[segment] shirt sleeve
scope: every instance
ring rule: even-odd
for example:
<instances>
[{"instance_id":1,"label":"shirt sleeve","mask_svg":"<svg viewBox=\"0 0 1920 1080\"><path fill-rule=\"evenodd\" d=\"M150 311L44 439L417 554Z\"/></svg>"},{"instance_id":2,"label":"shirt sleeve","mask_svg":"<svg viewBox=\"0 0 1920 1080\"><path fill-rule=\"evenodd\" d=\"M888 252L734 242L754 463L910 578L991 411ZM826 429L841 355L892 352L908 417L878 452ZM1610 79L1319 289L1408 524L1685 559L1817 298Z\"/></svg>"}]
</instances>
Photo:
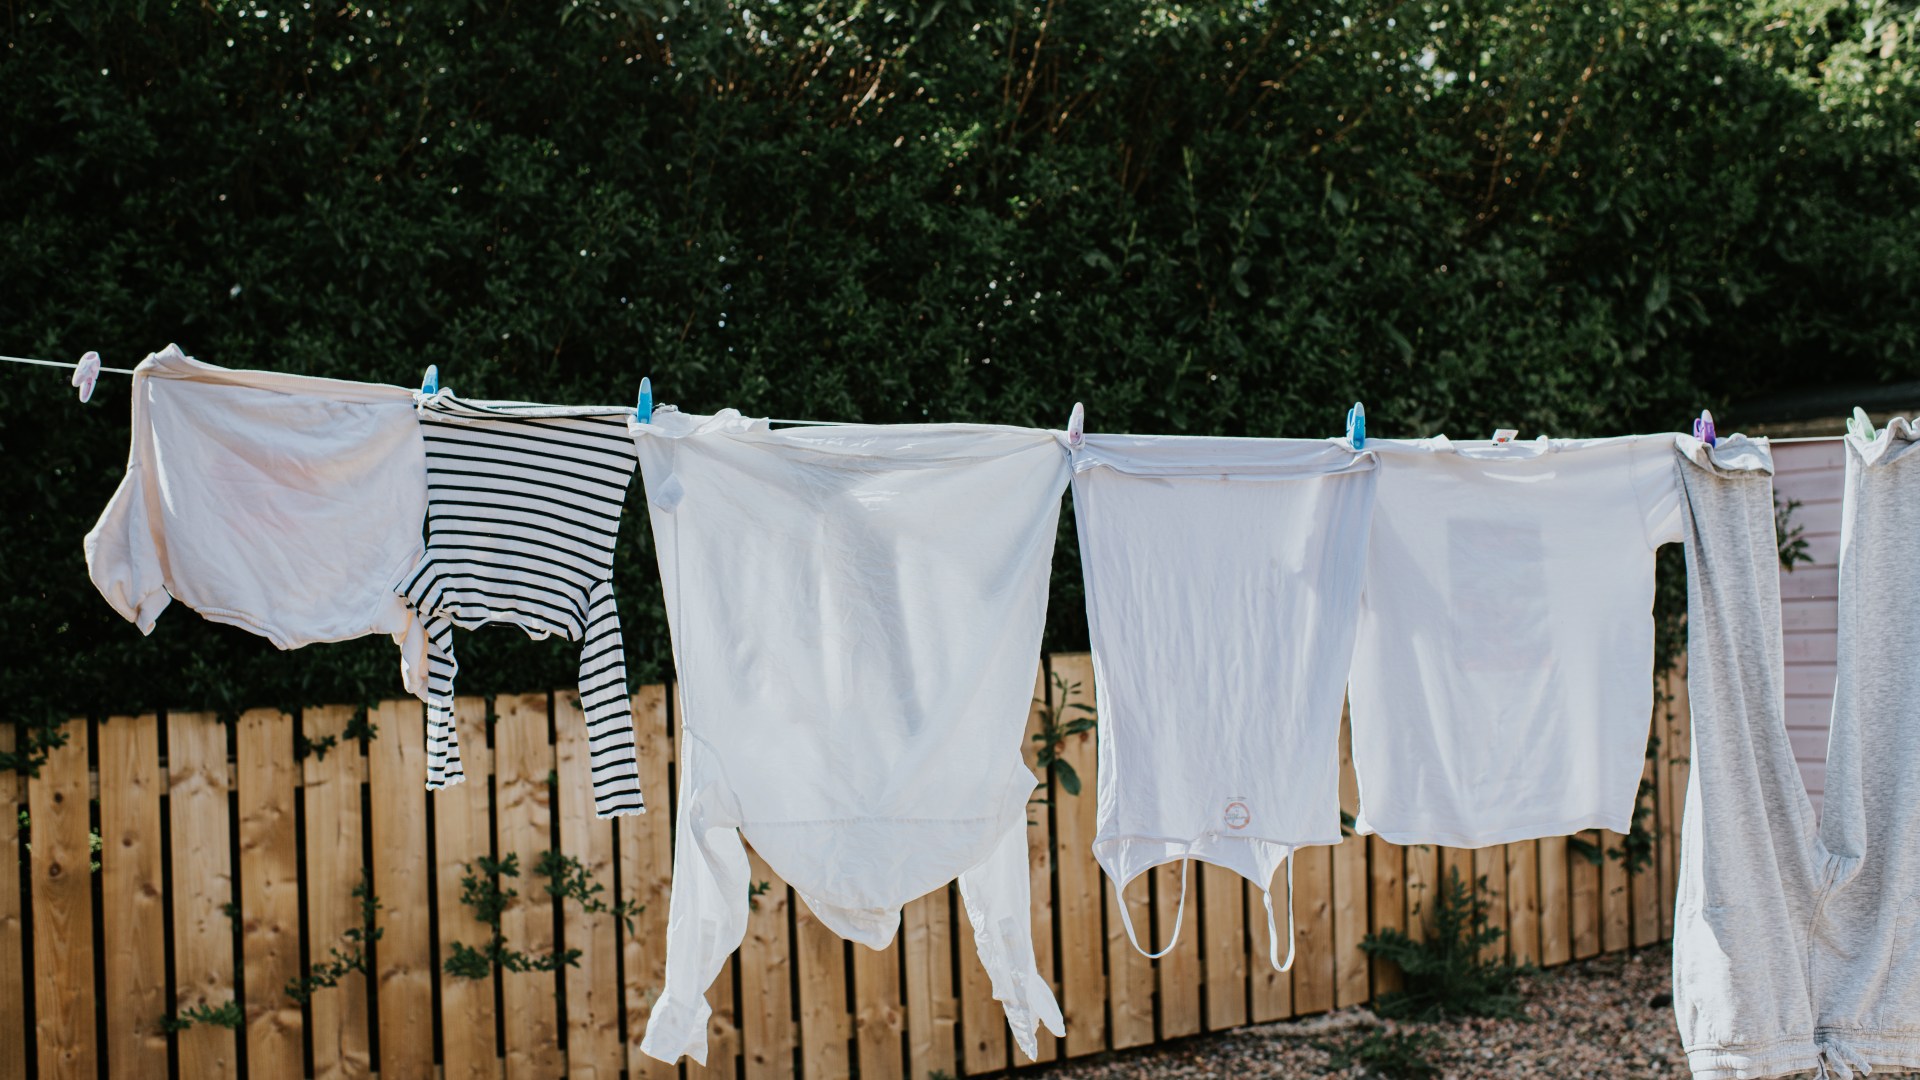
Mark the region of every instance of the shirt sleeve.
<instances>
[{"instance_id":1,"label":"shirt sleeve","mask_svg":"<svg viewBox=\"0 0 1920 1080\"><path fill-rule=\"evenodd\" d=\"M125 476L83 544L89 576L109 604L125 618L135 623L143 634L150 633L157 617L170 601L159 549L160 539L148 512L145 471L137 461L130 463Z\"/></svg>"},{"instance_id":2,"label":"shirt sleeve","mask_svg":"<svg viewBox=\"0 0 1920 1080\"><path fill-rule=\"evenodd\" d=\"M1680 510L1680 488L1674 453L1674 440L1672 435L1652 435L1636 438L1631 445L1630 476L1648 547L1653 550L1667 543L1680 542L1683 538L1683 525Z\"/></svg>"}]
</instances>

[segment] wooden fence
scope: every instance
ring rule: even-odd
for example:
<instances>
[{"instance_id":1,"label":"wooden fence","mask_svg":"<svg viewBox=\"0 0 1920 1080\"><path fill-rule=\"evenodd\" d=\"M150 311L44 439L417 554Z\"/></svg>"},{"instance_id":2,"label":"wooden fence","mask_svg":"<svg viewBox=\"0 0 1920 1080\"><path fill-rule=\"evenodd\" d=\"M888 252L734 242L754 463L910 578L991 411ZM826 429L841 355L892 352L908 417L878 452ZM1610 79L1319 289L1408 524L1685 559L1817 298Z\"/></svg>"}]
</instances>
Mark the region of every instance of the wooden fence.
<instances>
[{"instance_id":1,"label":"wooden fence","mask_svg":"<svg viewBox=\"0 0 1920 1080\"><path fill-rule=\"evenodd\" d=\"M417 701L390 702L370 711L377 738L349 738L350 709L251 710L229 726L200 713L77 721L36 780L0 779L0 791L26 815L7 814L0 845L19 873L0 885L0 1077L421 1077L676 1077L928 1078L1001 1072L1015 1060L952 886L909 904L896 942L883 953L847 944L825 929L757 857L748 938L715 985L707 1065L663 1066L637 1048L664 969L676 733L668 689L654 685L634 696L649 814L608 823L593 817L577 696L570 693L495 698L490 739L487 701L459 702L468 782L430 796L424 792L423 720ZM1450 868L1480 879L1513 958L1550 965L1668 938L1687 743L1684 699L1655 719L1661 749L1647 764L1652 861L1637 873L1564 837L1474 851L1388 845L1373 837L1301 852L1295 867L1298 963L1286 976L1271 970L1259 892L1229 872L1204 867L1178 947L1158 962L1136 954L1119 925L1114 894L1093 861L1095 757L1092 734L1071 738L1062 753L1086 786L1071 796L1052 775L1029 832L1038 963L1061 997L1067 1037L1041 1036L1042 1062L1359 1004L1393 983L1358 947L1370 929L1423 930L1423 899ZM456 941L484 948L492 931L461 898L464 863L516 853L522 870L499 921L509 947L535 957L561 946L579 950L578 966L467 978L443 970ZM575 856L607 901L643 904L630 932L619 917L550 896L531 867L548 848ZM369 976L349 972L299 1004L286 987L351 952L363 875L380 901ZM1091 703L1092 671L1086 655L1058 655L1043 669L1029 734L1070 703ZM1178 869L1164 868L1127 896L1135 925L1164 935L1177 897ZM170 1033L162 1018L228 1007L234 1028L206 1019ZM1586 834L1584 845L1619 849L1622 837ZM1343 760L1342 798L1353 808L1352 765ZM296 756L296 740L325 744L333 749Z\"/></svg>"}]
</instances>

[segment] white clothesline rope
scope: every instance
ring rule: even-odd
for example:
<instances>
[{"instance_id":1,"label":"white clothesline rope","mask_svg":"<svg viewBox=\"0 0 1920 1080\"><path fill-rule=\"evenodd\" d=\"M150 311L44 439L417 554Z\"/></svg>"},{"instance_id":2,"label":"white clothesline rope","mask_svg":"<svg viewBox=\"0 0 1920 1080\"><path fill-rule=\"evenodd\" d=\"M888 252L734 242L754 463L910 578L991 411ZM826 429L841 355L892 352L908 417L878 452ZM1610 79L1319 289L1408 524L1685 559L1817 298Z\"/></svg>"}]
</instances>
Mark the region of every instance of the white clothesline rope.
<instances>
[{"instance_id":1,"label":"white clothesline rope","mask_svg":"<svg viewBox=\"0 0 1920 1080\"><path fill-rule=\"evenodd\" d=\"M52 361L29 358L0 355L0 361L73 370L78 367L77 363ZM767 422L771 424L806 426L846 426L849 422L769 418ZM1769 438L1769 443L1776 444L1836 441L1843 436L1811 436L1780 438ZM134 370L102 366L98 370L102 372L132 375Z\"/></svg>"},{"instance_id":2,"label":"white clothesline rope","mask_svg":"<svg viewBox=\"0 0 1920 1080\"><path fill-rule=\"evenodd\" d=\"M76 369L80 364L72 362L60 362L28 358L0 355L0 361L67 369ZM134 373L132 369L126 369L101 366L98 371L130 375Z\"/></svg>"}]
</instances>

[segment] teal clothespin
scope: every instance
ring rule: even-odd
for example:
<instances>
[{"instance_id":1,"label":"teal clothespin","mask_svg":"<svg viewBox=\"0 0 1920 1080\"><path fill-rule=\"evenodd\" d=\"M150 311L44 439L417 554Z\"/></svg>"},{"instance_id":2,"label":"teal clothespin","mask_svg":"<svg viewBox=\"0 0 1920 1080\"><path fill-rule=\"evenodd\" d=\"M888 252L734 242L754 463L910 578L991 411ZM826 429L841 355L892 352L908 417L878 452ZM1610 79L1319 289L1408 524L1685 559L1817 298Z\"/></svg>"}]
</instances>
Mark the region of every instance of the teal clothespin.
<instances>
[{"instance_id":1,"label":"teal clothespin","mask_svg":"<svg viewBox=\"0 0 1920 1080\"><path fill-rule=\"evenodd\" d=\"M1866 441L1872 441L1875 437L1875 430L1870 418L1863 408L1856 407L1847 423L1847 430L1849 434L1854 435Z\"/></svg>"},{"instance_id":2,"label":"teal clothespin","mask_svg":"<svg viewBox=\"0 0 1920 1080\"><path fill-rule=\"evenodd\" d=\"M1357 401L1346 415L1346 433L1353 449L1358 450L1364 448L1366 436L1366 421L1364 405Z\"/></svg>"},{"instance_id":3,"label":"teal clothespin","mask_svg":"<svg viewBox=\"0 0 1920 1080\"><path fill-rule=\"evenodd\" d=\"M421 390L423 396L432 396L439 391L439 381L437 365L429 365L424 374Z\"/></svg>"},{"instance_id":4,"label":"teal clothespin","mask_svg":"<svg viewBox=\"0 0 1920 1080\"><path fill-rule=\"evenodd\" d=\"M650 423L651 414L654 408L652 387L649 377L643 377L640 383L638 398L635 414L636 421L640 423Z\"/></svg>"}]
</instances>

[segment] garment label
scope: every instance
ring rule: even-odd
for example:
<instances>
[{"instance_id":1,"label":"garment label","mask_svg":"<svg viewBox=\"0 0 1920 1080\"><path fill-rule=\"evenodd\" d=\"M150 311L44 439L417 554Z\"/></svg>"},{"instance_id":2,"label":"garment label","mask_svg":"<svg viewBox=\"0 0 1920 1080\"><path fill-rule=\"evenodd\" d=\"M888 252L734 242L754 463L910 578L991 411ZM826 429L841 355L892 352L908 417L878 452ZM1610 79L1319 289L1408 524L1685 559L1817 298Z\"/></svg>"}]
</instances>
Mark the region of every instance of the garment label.
<instances>
[{"instance_id":1,"label":"garment label","mask_svg":"<svg viewBox=\"0 0 1920 1080\"><path fill-rule=\"evenodd\" d=\"M1223 823L1228 830L1239 831L1246 829L1250 823L1251 813L1246 796L1230 796L1223 808Z\"/></svg>"},{"instance_id":2,"label":"garment label","mask_svg":"<svg viewBox=\"0 0 1920 1080\"><path fill-rule=\"evenodd\" d=\"M1516 437L1518 433L1517 429L1498 429L1493 433L1492 440L1495 444L1511 442Z\"/></svg>"}]
</instances>

